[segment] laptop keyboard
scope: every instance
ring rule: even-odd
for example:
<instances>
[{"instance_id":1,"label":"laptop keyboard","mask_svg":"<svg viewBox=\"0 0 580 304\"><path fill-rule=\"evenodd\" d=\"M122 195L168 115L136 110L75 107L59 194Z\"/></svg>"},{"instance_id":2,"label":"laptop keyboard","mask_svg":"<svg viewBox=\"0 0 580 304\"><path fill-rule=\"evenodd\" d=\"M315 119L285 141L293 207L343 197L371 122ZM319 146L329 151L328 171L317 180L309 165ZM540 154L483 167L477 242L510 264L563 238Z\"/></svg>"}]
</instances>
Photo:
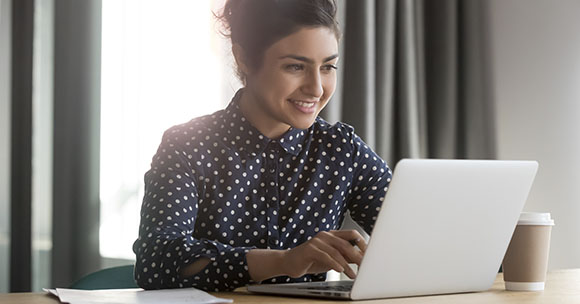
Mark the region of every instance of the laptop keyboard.
<instances>
[{"instance_id":1,"label":"laptop keyboard","mask_svg":"<svg viewBox=\"0 0 580 304\"><path fill-rule=\"evenodd\" d=\"M353 285L353 281L342 281L338 282L327 282L328 284L309 287L304 287L300 289L312 290L316 290L335 291L349 291L351 290Z\"/></svg>"}]
</instances>

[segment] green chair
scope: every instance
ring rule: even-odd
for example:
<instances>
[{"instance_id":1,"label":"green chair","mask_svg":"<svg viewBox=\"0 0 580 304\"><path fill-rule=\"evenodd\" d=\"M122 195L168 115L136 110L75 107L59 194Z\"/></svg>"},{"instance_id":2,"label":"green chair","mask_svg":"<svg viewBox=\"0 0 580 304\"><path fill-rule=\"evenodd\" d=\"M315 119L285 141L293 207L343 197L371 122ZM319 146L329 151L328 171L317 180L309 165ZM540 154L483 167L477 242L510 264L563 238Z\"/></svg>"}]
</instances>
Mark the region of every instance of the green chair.
<instances>
[{"instance_id":1,"label":"green chair","mask_svg":"<svg viewBox=\"0 0 580 304\"><path fill-rule=\"evenodd\" d=\"M71 285L70 288L75 289L89 290L104 289L113 289L134 288L138 287L134 279L133 272L134 274L134 265L124 265L126 266L121 266L103 269L89 274L83 277Z\"/></svg>"}]
</instances>

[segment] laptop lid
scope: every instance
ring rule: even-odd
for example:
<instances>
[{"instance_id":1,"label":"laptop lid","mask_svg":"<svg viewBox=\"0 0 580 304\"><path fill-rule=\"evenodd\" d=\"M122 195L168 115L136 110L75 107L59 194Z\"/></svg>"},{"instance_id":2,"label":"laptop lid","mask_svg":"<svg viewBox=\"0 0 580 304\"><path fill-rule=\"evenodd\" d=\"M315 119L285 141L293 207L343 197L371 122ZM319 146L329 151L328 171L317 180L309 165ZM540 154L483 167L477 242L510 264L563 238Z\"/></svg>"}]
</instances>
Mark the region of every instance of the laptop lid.
<instances>
[{"instance_id":1,"label":"laptop lid","mask_svg":"<svg viewBox=\"0 0 580 304\"><path fill-rule=\"evenodd\" d=\"M405 159L398 163L381 211L377 219L369 245L358 272L351 294L351 299L363 299L480 291L489 289L494 281L533 182L538 166L536 161L455 160Z\"/></svg>"},{"instance_id":2,"label":"laptop lid","mask_svg":"<svg viewBox=\"0 0 580 304\"><path fill-rule=\"evenodd\" d=\"M377 220L367 249L351 291L331 291L321 288L326 282L262 285L248 286L249 291L283 294L324 297L346 297L354 300L466 292L488 290L492 285L530 190L538 165L536 161L458 160L405 159L396 164L393 177Z\"/></svg>"}]
</instances>

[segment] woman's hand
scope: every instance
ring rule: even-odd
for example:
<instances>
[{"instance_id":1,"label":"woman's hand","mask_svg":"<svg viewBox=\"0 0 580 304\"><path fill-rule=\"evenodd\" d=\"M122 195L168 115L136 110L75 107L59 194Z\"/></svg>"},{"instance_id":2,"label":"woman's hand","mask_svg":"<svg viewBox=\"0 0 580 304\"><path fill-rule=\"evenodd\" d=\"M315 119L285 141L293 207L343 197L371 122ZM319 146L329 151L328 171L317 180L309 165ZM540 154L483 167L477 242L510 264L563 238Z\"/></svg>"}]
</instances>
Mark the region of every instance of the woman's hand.
<instances>
[{"instance_id":1,"label":"woman's hand","mask_svg":"<svg viewBox=\"0 0 580 304\"><path fill-rule=\"evenodd\" d=\"M277 276L284 275L296 278L307 274L320 273L332 270L343 272L350 278L356 278L355 272L350 268L349 263L354 263L360 266L367 245L363 237L356 230L319 232L316 236L295 248L288 250L277 250L255 249L250 251L246 257L250 275L254 281L260 281Z\"/></svg>"},{"instance_id":2,"label":"woman's hand","mask_svg":"<svg viewBox=\"0 0 580 304\"><path fill-rule=\"evenodd\" d=\"M315 237L293 249L284 252L284 263L286 275L295 278L300 277L306 274L316 273L320 273L332 270L339 272L344 272L349 278L354 279L356 274L348 264L354 263L360 266L367 245L363 237L355 230L339 231L319 232Z\"/></svg>"},{"instance_id":3,"label":"woman's hand","mask_svg":"<svg viewBox=\"0 0 580 304\"><path fill-rule=\"evenodd\" d=\"M367 245L363 237L356 230L345 230L339 231L319 232L316 236L304 243L290 250L278 250L252 249L246 256L250 275L254 281L258 282L273 277L285 275L295 278L300 277L306 274L320 273L332 270L343 272L350 278L354 279L357 275L348 264L354 263L360 266ZM210 260L206 258L202 258L182 269L181 274L186 277L196 274L209 264Z\"/></svg>"}]
</instances>

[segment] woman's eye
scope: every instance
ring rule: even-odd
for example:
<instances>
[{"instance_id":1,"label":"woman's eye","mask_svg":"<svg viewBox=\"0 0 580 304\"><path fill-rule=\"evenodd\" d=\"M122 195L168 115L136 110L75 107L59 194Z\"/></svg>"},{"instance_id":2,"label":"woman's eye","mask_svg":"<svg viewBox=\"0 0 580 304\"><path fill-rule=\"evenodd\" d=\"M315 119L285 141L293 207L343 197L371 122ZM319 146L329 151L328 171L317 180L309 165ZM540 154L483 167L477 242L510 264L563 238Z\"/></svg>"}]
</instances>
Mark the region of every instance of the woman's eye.
<instances>
[{"instance_id":1,"label":"woman's eye","mask_svg":"<svg viewBox=\"0 0 580 304\"><path fill-rule=\"evenodd\" d=\"M336 65L328 64L329 65L325 65L321 68L326 71L336 70L337 68L337 66Z\"/></svg>"},{"instance_id":2,"label":"woman's eye","mask_svg":"<svg viewBox=\"0 0 580 304\"><path fill-rule=\"evenodd\" d=\"M286 69L290 71L300 71L304 69L303 65L297 64L290 64L286 66Z\"/></svg>"}]
</instances>

